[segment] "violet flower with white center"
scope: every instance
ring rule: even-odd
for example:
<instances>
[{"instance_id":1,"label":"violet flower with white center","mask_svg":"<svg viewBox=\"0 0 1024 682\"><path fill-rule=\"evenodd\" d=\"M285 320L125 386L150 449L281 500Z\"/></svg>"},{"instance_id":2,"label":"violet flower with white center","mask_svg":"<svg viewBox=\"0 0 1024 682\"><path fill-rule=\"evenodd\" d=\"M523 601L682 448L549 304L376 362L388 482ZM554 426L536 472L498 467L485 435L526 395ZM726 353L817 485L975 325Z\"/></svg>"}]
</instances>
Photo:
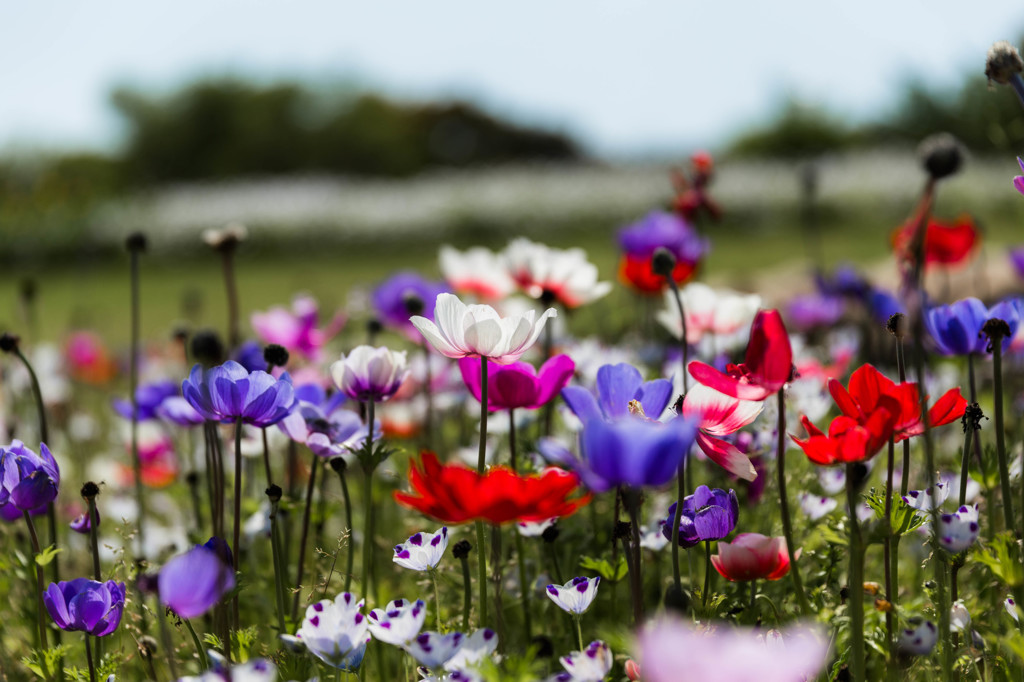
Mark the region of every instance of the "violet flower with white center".
<instances>
[{"instance_id":1,"label":"violet flower with white center","mask_svg":"<svg viewBox=\"0 0 1024 682\"><path fill-rule=\"evenodd\" d=\"M963 505L956 512L949 514L942 514L939 519L938 536L940 545L949 552L954 554L965 551L976 541L981 527L978 522L979 514L977 505L969 506Z\"/></svg>"},{"instance_id":2,"label":"violet flower with white center","mask_svg":"<svg viewBox=\"0 0 1024 682\"><path fill-rule=\"evenodd\" d=\"M386 347L372 347L365 344L353 349L348 355L342 354L339 360L333 363L330 368L330 373L336 386L348 397L363 402L369 401L382 402L393 396L409 373L405 351L394 351Z\"/></svg>"},{"instance_id":3,"label":"violet flower with white center","mask_svg":"<svg viewBox=\"0 0 1024 682\"><path fill-rule=\"evenodd\" d=\"M462 632L455 632L444 634L431 631L426 631L419 634L404 646L405 650L417 660L417 662L431 670L439 668L452 658L463 644L465 638Z\"/></svg>"},{"instance_id":4,"label":"violet flower with white center","mask_svg":"<svg viewBox=\"0 0 1024 682\"><path fill-rule=\"evenodd\" d=\"M364 600L357 600L351 593L343 592L333 600L322 600L307 607L302 624L295 636L302 641L310 652L325 663L335 668L351 672L359 668L366 645L370 638L368 632L369 620L361 611L364 605Z\"/></svg>"},{"instance_id":5,"label":"violet flower with white center","mask_svg":"<svg viewBox=\"0 0 1024 682\"><path fill-rule=\"evenodd\" d=\"M164 399L156 408L156 416L180 426L189 427L205 424L206 418L201 414L183 397L179 395L173 395Z\"/></svg>"},{"instance_id":6,"label":"violet flower with white center","mask_svg":"<svg viewBox=\"0 0 1024 682\"><path fill-rule=\"evenodd\" d=\"M524 537L540 537L548 528L553 526L557 522L558 518L552 518L543 521L527 522L517 522L516 529L519 534Z\"/></svg>"},{"instance_id":7,"label":"violet flower with white center","mask_svg":"<svg viewBox=\"0 0 1024 682\"><path fill-rule=\"evenodd\" d=\"M827 515L839 505L835 499L828 497L815 495L806 492L799 495L799 504L802 511L810 520L815 521L820 519Z\"/></svg>"},{"instance_id":8,"label":"violet flower with white center","mask_svg":"<svg viewBox=\"0 0 1024 682\"><path fill-rule=\"evenodd\" d=\"M426 606L424 600L417 600L413 602L403 599L390 601L385 609L373 609L369 615L369 626L370 632L374 639L397 646L403 646L412 641L419 633L423 626L426 616Z\"/></svg>"},{"instance_id":9,"label":"violet flower with white center","mask_svg":"<svg viewBox=\"0 0 1024 682\"><path fill-rule=\"evenodd\" d=\"M480 628L464 639L462 645L452 657L444 664L444 668L454 674L458 672L465 673L467 668L477 665L485 658L493 654L497 647L498 639L495 631L488 628Z\"/></svg>"},{"instance_id":10,"label":"violet flower with white center","mask_svg":"<svg viewBox=\"0 0 1024 682\"><path fill-rule=\"evenodd\" d=\"M440 561L448 545L448 527L443 527L435 533L419 532L413 535L404 543L395 546L393 561L400 566L417 571L427 571L435 569Z\"/></svg>"},{"instance_id":11,"label":"violet flower with white center","mask_svg":"<svg viewBox=\"0 0 1024 682\"><path fill-rule=\"evenodd\" d=\"M903 501L908 505L918 511L923 512L930 512L933 506L941 506L949 495L949 486L944 483L937 483L934 487L934 491L930 488L923 490L910 490L907 495L902 497Z\"/></svg>"},{"instance_id":12,"label":"violet flower with white center","mask_svg":"<svg viewBox=\"0 0 1024 682\"><path fill-rule=\"evenodd\" d=\"M560 661L573 682L602 682L610 671L613 663L612 653L607 644L599 640L591 642L583 651L576 651L566 656L561 657Z\"/></svg>"},{"instance_id":13,"label":"violet flower with white center","mask_svg":"<svg viewBox=\"0 0 1024 682\"><path fill-rule=\"evenodd\" d=\"M938 628L930 621L920 621L912 624L901 632L897 645L900 651L912 655L922 656L931 653L938 641Z\"/></svg>"},{"instance_id":14,"label":"violet flower with white center","mask_svg":"<svg viewBox=\"0 0 1024 682\"><path fill-rule=\"evenodd\" d=\"M591 578L585 577L575 577L564 585L548 585L545 592L553 602L566 612L579 616L586 612L595 598L600 581L600 577Z\"/></svg>"}]
</instances>

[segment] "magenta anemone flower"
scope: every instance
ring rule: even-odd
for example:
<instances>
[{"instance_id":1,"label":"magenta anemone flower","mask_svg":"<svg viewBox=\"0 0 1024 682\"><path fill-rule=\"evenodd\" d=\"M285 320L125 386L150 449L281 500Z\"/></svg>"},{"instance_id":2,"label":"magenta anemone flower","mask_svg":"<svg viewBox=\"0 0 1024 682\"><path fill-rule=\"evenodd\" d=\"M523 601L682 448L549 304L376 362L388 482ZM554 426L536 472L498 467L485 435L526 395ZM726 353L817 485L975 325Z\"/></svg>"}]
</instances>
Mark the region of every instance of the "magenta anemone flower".
<instances>
[{"instance_id":1,"label":"magenta anemone flower","mask_svg":"<svg viewBox=\"0 0 1024 682\"><path fill-rule=\"evenodd\" d=\"M698 420L697 444L706 455L733 475L745 480L752 481L758 476L750 459L734 445L720 437L731 434L752 423L761 411L763 406L762 402L743 400L728 396L704 385L695 384L686 395L682 407L683 416Z\"/></svg>"},{"instance_id":2,"label":"magenta anemone flower","mask_svg":"<svg viewBox=\"0 0 1024 682\"><path fill-rule=\"evenodd\" d=\"M183 554L175 556L166 563L160 571L157 579L160 602L171 609L182 618L191 618L202 615L208 611L220 600L223 595L235 587L235 578L233 570L219 557L216 550L200 545Z\"/></svg>"},{"instance_id":3,"label":"magenta anemone flower","mask_svg":"<svg viewBox=\"0 0 1024 682\"><path fill-rule=\"evenodd\" d=\"M828 641L814 630L792 629L778 633L771 639L759 630L732 628L723 625L700 630L678 619L666 619L649 625L639 634L639 642L642 671L645 682L747 682L800 682L814 678L827 662Z\"/></svg>"},{"instance_id":4,"label":"magenta anemone flower","mask_svg":"<svg viewBox=\"0 0 1024 682\"><path fill-rule=\"evenodd\" d=\"M228 423L241 419L245 423L260 427L273 425L288 415L297 405L290 377L286 372L278 380L266 372L258 371L249 372L237 362L230 361L205 371L199 364L194 366L189 377L182 384L183 396L206 419Z\"/></svg>"},{"instance_id":5,"label":"magenta anemone flower","mask_svg":"<svg viewBox=\"0 0 1024 682\"><path fill-rule=\"evenodd\" d=\"M126 595L125 584L112 581L100 582L85 578L80 578L67 582L51 583L43 596L43 601L52 619L64 631L83 631L98 638L114 633L121 620Z\"/></svg>"},{"instance_id":6,"label":"magenta anemone flower","mask_svg":"<svg viewBox=\"0 0 1024 682\"><path fill-rule=\"evenodd\" d=\"M762 401L778 391L789 381L792 372L793 358L789 337L778 310L763 310L758 312L753 321L744 364L727 366L727 373L723 373L711 366L695 360L689 364L688 371L698 382L729 396L743 400Z\"/></svg>"},{"instance_id":7,"label":"magenta anemone flower","mask_svg":"<svg viewBox=\"0 0 1024 682\"><path fill-rule=\"evenodd\" d=\"M277 344L312 361L320 360L322 347L341 330L345 323L345 316L338 311L325 329L317 328L319 314L317 302L309 295L299 295L294 298L290 311L282 307L274 307L265 312L254 312L251 317L251 325L258 336L267 344Z\"/></svg>"},{"instance_id":8,"label":"magenta anemone flower","mask_svg":"<svg viewBox=\"0 0 1024 682\"><path fill-rule=\"evenodd\" d=\"M32 511L53 501L58 493L60 478L58 465L45 443L41 443L39 455L27 447L21 440L14 440L7 448L0 448L0 506L9 503L21 511Z\"/></svg>"},{"instance_id":9,"label":"magenta anemone flower","mask_svg":"<svg viewBox=\"0 0 1024 682\"><path fill-rule=\"evenodd\" d=\"M546 404L564 388L575 372L575 364L568 355L558 355L549 359L537 371L531 364L520 361L505 366L489 361L488 374L488 411L523 408L536 409ZM481 363L475 359L461 358L458 364L466 386L477 401L481 400Z\"/></svg>"},{"instance_id":10,"label":"magenta anemone flower","mask_svg":"<svg viewBox=\"0 0 1024 682\"><path fill-rule=\"evenodd\" d=\"M1014 187L1016 188L1019 193L1024 194L1024 176L1015 176L1013 180ZM1018 163L1023 173L1024 171L1024 161L1021 157L1017 157Z\"/></svg>"}]
</instances>

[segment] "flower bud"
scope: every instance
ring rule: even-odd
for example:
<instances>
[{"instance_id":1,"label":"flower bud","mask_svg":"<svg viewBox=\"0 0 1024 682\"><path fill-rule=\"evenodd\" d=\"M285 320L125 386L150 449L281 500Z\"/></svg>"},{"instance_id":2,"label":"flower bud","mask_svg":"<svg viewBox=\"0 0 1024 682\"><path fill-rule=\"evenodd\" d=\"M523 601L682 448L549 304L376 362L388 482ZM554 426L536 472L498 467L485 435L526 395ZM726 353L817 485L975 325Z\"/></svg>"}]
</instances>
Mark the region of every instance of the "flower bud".
<instances>
[{"instance_id":1,"label":"flower bud","mask_svg":"<svg viewBox=\"0 0 1024 682\"><path fill-rule=\"evenodd\" d=\"M949 133L938 133L925 138L918 147L918 154L924 168L933 180L939 180L952 175L959 171L965 156L965 150L959 140Z\"/></svg>"},{"instance_id":2,"label":"flower bud","mask_svg":"<svg viewBox=\"0 0 1024 682\"><path fill-rule=\"evenodd\" d=\"M676 266L676 258L673 253L664 247L658 247L652 255L651 266L652 271L661 276L670 279Z\"/></svg>"},{"instance_id":3,"label":"flower bud","mask_svg":"<svg viewBox=\"0 0 1024 682\"><path fill-rule=\"evenodd\" d=\"M268 372L273 366L281 367L285 367L289 360L289 352L282 346L278 344L270 344L265 347L263 351L263 357L268 366Z\"/></svg>"},{"instance_id":4,"label":"flower bud","mask_svg":"<svg viewBox=\"0 0 1024 682\"><path fill-rule=\"evenodd\" d=\"M5 332L0 337L0 351L8 353L16 351L21 337Z\"/></svg>"},{"instance_id":5,"label":"flower bud","mask_svg":"<svg viewBox=\"0 0 1024 682\"><path fill-rule=\"evenodd\" d=\"M142 232L134 232L126 237L125 244L126 247L129 252L145 252L147 245L147 238Z\"/></svg>"},{"instance_id":6,"label":"flower bud","mask_svg":"<svg viewBox=\"0 0 1024 682\"><path fill-rule=\"evenodd\" d=\"M887 321L886 328L890 333L898 339L902 339L906 334L907 329L906 316L902 313L897 312L891 315Z\"/></svg>"},{"instance_id":7,"label":"flower bud","mask_svg":"<svg viewBox=\"0 0 1024 682\"><path fill-rule=\"evenodd\" d=\"M990 83L994 81L1000 84L1007 84L1014 75L1024 71L1024 63L1017 49L1007 41L998 41L989 48L987 55L985 73Z\"/></svg>"},{"instance_id":8,"label":"flower bud","mask_svg":"<svg viewBox=\"0 0 1024 682\"><path fill-rule=\"evenodd\" d=\"M552 544L556 541L560 534L560 530L556 525L552 525L544 530L541 536L544 542L548 544Z\"/></svg>"},{"instance_id":9,"label":"flower bud","mask_svg":"<svg viewBox=\"0 0 1024 682\"><path fill-rule=\"evenodd\" d=\"M468 555L472 548L471 543L467 540L461 540L455 544L452 549L452 555L458 559L465 559Z\"/></svg>"},{"instance_id":10,"label":"flower bud","mask_svg":"<svg viewBox=\"0 0 1024 682\"><path fill-rule=\"evenodd\" d=\"M201 364L208 368L223 363L226 355L225 346L215 331L207 329L198 331L193 335L190 346L191 355Z\"/></svg>"},{"instance_id":11,"label":"flower bud","mask_svg":"<svg viewBox=\"0 0 1024 682\"><path fill-rule=\"evenodd\" d=\"M343 457L335 457L331 459L330 458L329 463L331 467L336 473L341 474L345 472L347 468L347 463Z\"/></svg>"},{"instance_id":12,"label":"flower bud","mask_svg":"<svg viewBox=\"0 0 1024 682\"><path fill-rule=\"evenodd\" d=\"M272 484L267 488L265 492L271 503L276 503L280 501L283 495L283 491L281 487L275 484Z\"/></svg>"},{"instance_id":13,"label":"flower bud","mask_svg":"<svg viewBox=\"0 0 1024 682\"><path fill-rule=\"evenodd\" d=\"M979 404L976 402L967 405L964 414L961 419L963 430L966 434L967 429L981 430L981 420L986 418Z\"/></svg>"},{"instance_id":14,"label":"flower bud","mask_svg":"<svg viewBox=\"0 0 1024 682\"><path fill-rule=\"evenodd\" d=\"M95 498L100 492L99 487L95 482L89 481L84 484L81 489L81 496L87 500Z\"/></svg>"}]
</instances>

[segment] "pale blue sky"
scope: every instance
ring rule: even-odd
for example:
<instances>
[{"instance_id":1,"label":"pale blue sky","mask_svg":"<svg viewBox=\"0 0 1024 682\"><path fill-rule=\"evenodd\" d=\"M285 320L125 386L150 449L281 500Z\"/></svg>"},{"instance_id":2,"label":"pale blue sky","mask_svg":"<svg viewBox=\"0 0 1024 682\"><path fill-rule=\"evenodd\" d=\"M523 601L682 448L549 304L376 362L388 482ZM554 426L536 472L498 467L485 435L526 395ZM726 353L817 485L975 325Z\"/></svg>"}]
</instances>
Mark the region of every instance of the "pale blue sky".
<instances>
[{"instance_id":1,"label":"pale blue sky","mask_svg":"<svg viewBox=\"0 0 1024 682\"><path fill-rule=\"evenodd\" d=\"M869 116L893 103L906 76L916 73L935 83L954 82L967 70L982 73L985 51L992 42L1024 35L1024 4L1017 0L974 2L966 0L757 1L611 0L364 0L359 3L339 0L178 0L174 3L133 0L32 0L0 9L0 60L1 64L0 147L108 145L118 140L117 119L106 101L110 88L120 82L162 89L200 75L227 74L339 81L352 78L400 97L466 96L481 102L493 111L567 130L600 153L629 155L717 144L741 127L764 120L790 92L853 116Z\"/></svg>"}]
</instances>

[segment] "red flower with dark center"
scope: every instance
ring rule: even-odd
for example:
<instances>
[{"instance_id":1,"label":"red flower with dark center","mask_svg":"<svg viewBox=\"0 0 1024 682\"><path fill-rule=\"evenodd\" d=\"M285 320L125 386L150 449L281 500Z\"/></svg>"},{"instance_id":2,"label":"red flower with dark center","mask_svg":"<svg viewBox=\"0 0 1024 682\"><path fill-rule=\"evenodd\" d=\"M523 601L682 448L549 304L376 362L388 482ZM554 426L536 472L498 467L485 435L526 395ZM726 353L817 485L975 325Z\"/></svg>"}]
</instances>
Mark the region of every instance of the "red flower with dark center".
<instances>
[{"instance_id":1,"label":"red flower with dark center","mask_svg":"<svg viewBox=\"0 0 1024 682\"><path fill-rule=\"evenodd\" d=\"M924 243L925 265L951 265L963 263L974 249L979 239L979 231L971 217L963 213L952 223L944 223L934 219L929 219ZM895 230L892 235L892 245L898 257L905 261L913 263L914 259L913 247L914 235L918 222L916 217Z\"/></svg>"},{"instance_id":2,"label":"red flower with dark center","mask_svg":"<svg viewBox=\"0 0 1024 682\"><path fill-rule=\"evenodd\" d=\"M590 501L590 496L571 497L578 487L578 479L575 474L556 468L549 468L537 475L519 475L504 467L494 467L484 474L458 464L441 465L435 453L423 452L419 467L412 462L409 473L409 482L415 494L395 492L394 497L399 503L446 523L453 524L484 520L495 525L515 521L539 521L570 515Z\"/></svg>"},{"instance_id":3,"label":"red flower with dark center","mask_svg":"<svg viewBox=\"0 0 1024 682\"><path fill-rule=\"evenodd\" d=\"M651 256L639 256L628 254L623 254L619 266L619 276L623 282L641 293L648 294L660 294L666 289L666 281L662 276L652 271ZM688 281L696 271L698 264L678 261L672 273L673 280L678 284L682 284Z\"/></svg>"},{"instance_id":4,"label":"red flower with dark center","mask_svg":"<svg viewBox=\"0 0 1024 682\"><path fill-rule=\"evenodd\" d=\"M705 363L697 361L689 363L688 371L695 380L726 395L743 400L760 401L764 400L782 388L791 377L793 357L789 337L778 310L763 310L758 312L753 321L744 363L737 365L728 365L726 374Z\"/></svg>"},{"instance_id":5,"label":"red flower with dark center","mask_svg":"<svg viewBox=\"0 0 1024 682\"><path fill-rule=\"evenodd\" d=\"M895 383L869 364L865 364L852 373L847 391L836 379L829 379L829 391L843 415L863 424L878 407L883 396L895 400L899 410L894 426L894 437L897 442L924 432L924 426L920 412L920 399L917 384L912 382ZM931 427L947 424L961 418L968 404L957 387L946 392L928 411L928 422Z\"/></svg>"}]
</instances>

